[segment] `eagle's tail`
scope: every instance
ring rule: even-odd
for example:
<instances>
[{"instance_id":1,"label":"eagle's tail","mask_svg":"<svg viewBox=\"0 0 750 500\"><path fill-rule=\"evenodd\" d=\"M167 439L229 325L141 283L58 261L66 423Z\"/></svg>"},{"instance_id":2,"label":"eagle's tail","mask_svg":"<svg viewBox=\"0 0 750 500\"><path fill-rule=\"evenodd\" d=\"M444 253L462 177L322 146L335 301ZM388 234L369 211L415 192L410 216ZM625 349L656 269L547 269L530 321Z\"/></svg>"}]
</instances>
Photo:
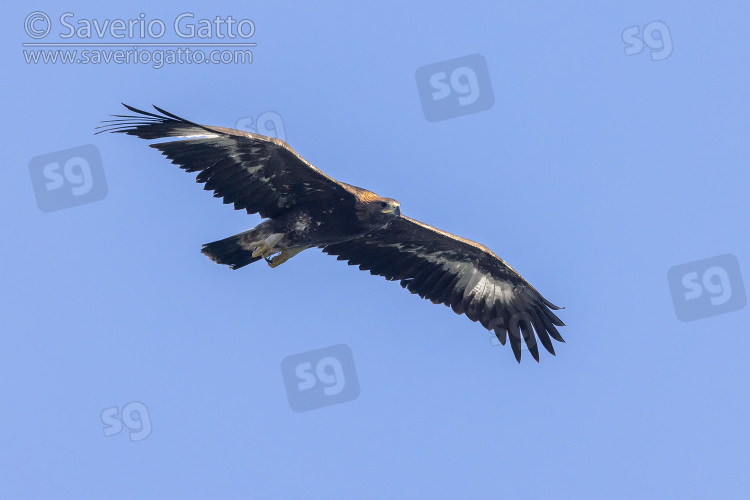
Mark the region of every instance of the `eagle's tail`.
<instances>
[{"instance_id":1,"label":"eagle's tail","mask_svg":"<svg viewBox=\"0 0 750 500\"><path fill-rule=\"evenodd\" d=\"M253 257L253 250L250 246L256 239L260 239L257 228L255 228L221 240L206 244L204 244L201 251L212 260L217 263L227 265L234 269L238 269L262 259L262 256Z\"/></svg>"}]
</instances>

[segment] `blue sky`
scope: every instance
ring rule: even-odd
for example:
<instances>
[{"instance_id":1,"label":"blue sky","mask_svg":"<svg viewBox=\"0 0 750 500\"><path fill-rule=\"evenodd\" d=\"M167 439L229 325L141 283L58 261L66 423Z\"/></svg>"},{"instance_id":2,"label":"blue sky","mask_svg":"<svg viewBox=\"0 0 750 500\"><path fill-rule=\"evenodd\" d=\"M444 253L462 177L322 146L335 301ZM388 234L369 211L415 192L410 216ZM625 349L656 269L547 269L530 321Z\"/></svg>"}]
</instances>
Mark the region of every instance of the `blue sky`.
<instances>
[{"instance_id":1,"label":"blue sky","mask_svg":"<svg viewBox=\"0 0 750 500\"><path fill-rule=\"evenodd\" d=\"M747 3L633 2L612 6L594 2L459 3L387 2L363 5L185 1L168 5L134 1L115 8L92 2L42 2L8 8L3 31L5 172L0 356L3 494L9 498L414 498L747 498L748 492L748 310L742 299L750 268L748 142ZM564 343L535 363L527 351L518 365L509 347L493 346L483 327L312 249L274 270L260 263L233 272L200 254L201 245L255 226L260 219L222 205L139 138L93 133L100 121L123 110L120 101L144 108L153 104L200 123L224 126L278 120L291 147L333 177L400 200L403 213L489 246L562 310ZM26 64L31 42L68 43L226 43L227 38L179 39L171 23L184 12L194 21L230 16L253 21L252 64ZM428 121L416 72L423 67L452 70L449 61L477 54L487 63L478 109L450 105ZM73 25L82 20L162 20L168 31L160 39L61 38L60 16L68 11ZM295 412L281 361L298 366L308 358L317 388L347 380L343 401ZM61 201L37 174L57 160L62 190L88 183L75 162L66 174L67 150L92 144L102 160L85 155L94 176L89 194ZM23 24L35 10L47 15L52 29L44 39L31 38ZM318 351L342 362L315 372ZM449 101L471 86L462 76L449 91ZM31 33L44 31L44 18L36 19ZM680 307L697 319L678 319Z\"/></svg>"}]
</instances>

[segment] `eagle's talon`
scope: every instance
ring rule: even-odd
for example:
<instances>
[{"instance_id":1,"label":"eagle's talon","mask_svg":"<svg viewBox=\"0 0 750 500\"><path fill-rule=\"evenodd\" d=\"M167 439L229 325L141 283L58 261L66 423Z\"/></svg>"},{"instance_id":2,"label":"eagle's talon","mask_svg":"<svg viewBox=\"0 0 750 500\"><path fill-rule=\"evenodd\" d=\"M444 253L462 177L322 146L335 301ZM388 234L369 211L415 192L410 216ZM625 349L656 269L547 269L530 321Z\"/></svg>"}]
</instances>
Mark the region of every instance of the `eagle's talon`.
<instances>
[{"instance_id":1,"label":"eagle's talon","mask_svg":"<svg viewBox=\"0 0 750 500\"><path fill-rule=\"evenodd\" d=\"M253 250L252 255L253 258L260 256L264 258L268 258L272 253L272 247L264 240L257 243L257 247Z\"/></svg>"},{"instance_id":2,"label":"eagle's talon","mask_svg":"<svg viewBox=\"0 0 750 500\"><path fill-rule=\"evenodd\" d=\"M267 261L270 267L273 268L277 267L285 262L289 259L289 257L285 255L283 251L281 253L275 256L271 259L268 259Z\"/></svg>"},{"instance_id":3,"label":"eagle's talon","mask_svg":"<svg viewBox=\"0 0 750 500\"><path fill-rule=\"evenodd\" d=\"M296 248L286 249L282 251L277 255L273 257L270 261L267 259L269 266L273 268L277 267L285 262L305 249L305 247Z\"/></svg>"},{"instance_id":4,"label":"eagle's talon","mask_svg":"<svg viewBox=\"0 0 750 500\"><path fill-rule=\"evenodd\" d=\"M275 252L274 247L280 241L284 235L283 233L275 233L263 240L252 242L249 247L253 249L252 253L252 257L255 258L259 256L266 258L270 257Z\"/></svg>"}]
</instances>

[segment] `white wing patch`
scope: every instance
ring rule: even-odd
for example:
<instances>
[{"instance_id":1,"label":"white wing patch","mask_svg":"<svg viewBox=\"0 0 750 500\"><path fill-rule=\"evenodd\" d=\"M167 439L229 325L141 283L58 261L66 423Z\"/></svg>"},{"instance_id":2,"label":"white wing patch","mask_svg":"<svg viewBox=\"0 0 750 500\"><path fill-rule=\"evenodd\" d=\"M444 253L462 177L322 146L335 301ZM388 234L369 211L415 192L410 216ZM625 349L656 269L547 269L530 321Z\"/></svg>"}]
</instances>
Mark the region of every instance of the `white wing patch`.
<instances>
[{"instance_id":1,"label":"white wing patch","mask_svg":"<svg viewBox=\"0 0 750 500\"><path fill-rule=\"evenodd\" d=\"M300 232L307 230L311 221L310 216L306 213L302 213L295 222L293 227L295 231Z\"/></svg>"}]
</instances>

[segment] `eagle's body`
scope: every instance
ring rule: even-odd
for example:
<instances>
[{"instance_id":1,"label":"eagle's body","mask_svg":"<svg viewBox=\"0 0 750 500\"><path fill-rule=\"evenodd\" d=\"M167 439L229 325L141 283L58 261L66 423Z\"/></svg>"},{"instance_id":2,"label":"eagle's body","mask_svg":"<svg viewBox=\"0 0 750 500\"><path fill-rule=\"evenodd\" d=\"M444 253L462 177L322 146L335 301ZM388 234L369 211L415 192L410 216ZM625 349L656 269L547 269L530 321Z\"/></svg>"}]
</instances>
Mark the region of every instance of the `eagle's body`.
<instances>
[{"instance_id":1,"label":"eagle's body","mask_svg":"<svg viewBox=\"0 0 750 500\"><path fill-rule=\"evenodd\" d=\"M493 331L503 345L508 334L516 359L520 361L521 343L525 342L533 357L538 361L538 349L534 332L547 350L554 355L551 338L563 342L555 326L565 325L549 309L560 309L544 298L510 266L484 246L401 215L398 201L334 180L310 164L280 140L237 130L199 125L156 108L160 115L125 106L141 116L122 116L103 127L103 131L120 132L146 139L180 138L151 145L188 172L199 172L196 179L223 201L267 219L254 228L234 236L204 245L202 252L214 261L237 269L264 258L271 267L276 267L303 250L314 247L391 280L399 280L403 287L435 303L442 303Z\"/></svg>"},{"instance_id":2,"label":"eagle's body","mask_svg":"<svg viewBox=\"0 0 750 500\"><path fill-rule=\"evenodd\" d=\"M393 200L380 197L369 191L342 183L351 196L342 197L338 203L315 204L308 207L293 208L265 221L253 229L223 240L204 245L203 253L218 263L228 265L234 269L238 269L265 256L272 267L276 267L300 251L313 247L324 247L354 239L387 225L393 217L400 214L399 204ZM375 201L375 209L358 216L364 210L358 210L358 206L366 206L368 200ZM279 256L268 260L268 255L281 252ZM386 207L380 207L380 203L386 203ZM383 208L390 209L384 212Z\"/></svg>"}]
</instances>

